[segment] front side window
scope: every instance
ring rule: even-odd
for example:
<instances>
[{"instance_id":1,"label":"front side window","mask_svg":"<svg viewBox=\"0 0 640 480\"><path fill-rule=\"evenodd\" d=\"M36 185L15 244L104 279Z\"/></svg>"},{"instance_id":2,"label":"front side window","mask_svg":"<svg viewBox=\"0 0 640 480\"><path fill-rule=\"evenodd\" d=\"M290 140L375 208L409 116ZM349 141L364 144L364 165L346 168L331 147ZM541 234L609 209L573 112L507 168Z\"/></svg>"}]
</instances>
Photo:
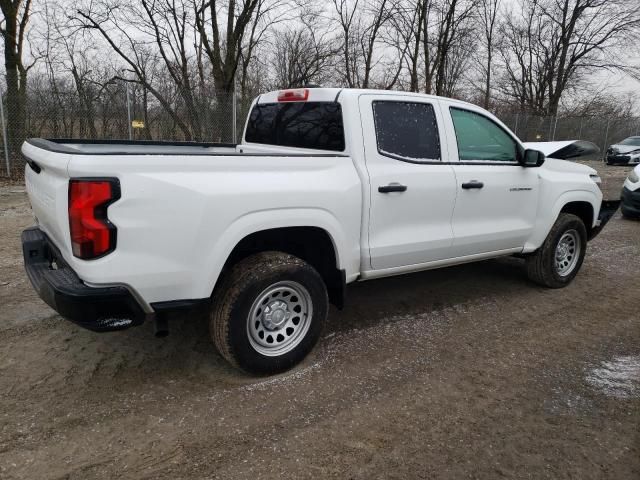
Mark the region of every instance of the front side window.
<instances>
[{"instance_id":1,"label":"front side window","mask_svg":"<svg viewBox=\"0 0 640 480\"><path fill-rule=\"evenodd\" d=\"M516 162L518 158L518 146L514 139L502 128L490 119L480 114L467 110L452 108L450 110L455 130L460 161L482 161L505 162Z\"/></svg>"},{"instance_id":2,"label":"front side window","mask_svg":"<svg viewBox=\"0 0 640 480\"><path fill-rule=\"evenodd\" d=\"M414 162L433 161L439 161L441 157L440 150L440 144L437 124L433 106L429 104L412 102L386 101L373 101L373 110L378 150L380 154L404 161Z\"/></svg>"},{"instance_id":3,"label":"front side window","mask_svg":"<svg viewBox=\"0 0 640 480\"><path fill-rule=\"evenodd\" d=\"M245 141L278 146L337 151L345 151L345 140L342 113L340 104L333 102L292 102L284 103L256 104L252 110L246 128Z\"/></svg>"}]
</instances>

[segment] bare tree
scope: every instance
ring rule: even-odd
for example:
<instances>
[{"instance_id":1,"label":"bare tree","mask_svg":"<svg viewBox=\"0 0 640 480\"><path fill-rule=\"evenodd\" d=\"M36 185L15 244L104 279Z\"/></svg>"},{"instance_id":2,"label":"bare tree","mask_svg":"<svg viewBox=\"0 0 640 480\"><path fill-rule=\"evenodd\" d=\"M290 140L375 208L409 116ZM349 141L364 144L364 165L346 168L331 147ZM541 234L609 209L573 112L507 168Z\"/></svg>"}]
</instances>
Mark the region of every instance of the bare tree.
<instances>
[{"instance_id":1,"label":"bare tree","mask_svg":"<svg viewBox=\"0 0 640 480\"><path fill-rule=\"evenodd\" d=\"M635 0L540 0L533 3L523 1L519 10L508 18L503 28L504 39L501 49L507 75L501 90L522 106L536 113L557 115L562 95L575 86L588 74L600 70L634 70L622 56L622 47L636 45L640 23L640 11Z\"/></svg>"},{"instance_id":2,"label":"bare tree","mask_svg":"<svg viewBox=\"0 0 640 480\"><path fill-rule=\"evenodd\" d=\"M626 67L615 55L615 47L636 45L640 37L637 30L640 26L640 9L636 0L556 0L552 1L541 2L541 12L549 20L551 27L551 51L548 56L549 98L548 112L552 115L556 115L561 97L573 78L582 72L597 69L618 69ZM544 42L545 38L541 36L540 41Z\"/></svg>"},{"instance_id":3,"label":"bare tree","mask_svg":"<svg viewBox=\"0 0 640 480\"><path fill-rule=\"evenodd\" d=\"M483 101L484 108L488 109L490 105L492 84L492 73L496 41L495 37L499 11L501 0L480 0L478 5L480 26L483 34L485 61L481 66L482 74L484 78Z\"/></svg>"},{"instance_id":4,"label":"bare tree","mask_svg":"<svg viewBox=\"0 0 640 480\"><path fill-rule=\"evenodd\" d=\"M372 73L377 63L377 58L381 55L375 49L380 43L383 30L387 25L395 12L395 7L393 2L389 0L355 0L351 2L347 0L332 0L341 33L340 38L342 59L341 66L342 81L350 88L369 88L373 85ZM387 89L389 85L376 85Z\"/></svg>"},{"instance_id":5,"label":"bare tree","mask_svg":"<svg viewBox=\"0 0 640 480\"><path fill-rule=\"evenodd\" d=\"M31 12L31 0L0 0L0 7L3 17L0 21L0 34L4 43L4 57L6 74L7 94L7 106L10 113L7 128L12 149L18 149L25 135L26 100L27 76L29 70L33 65L24 65L24 52L26 41L26 33L29 23Z\"/></svg>"},{"instance_id":6,"label":"bare tree","mask_svg":"<svg viewBox=\"0 0 640 480\"><path fill-rule=\"evenodd\" d=\"M460 45L461 38L468 38L470 21L474 12L475 0L442 0L437 9L438 21L438 28L436 37L430 46L428 36L425 36L425 53L428 72L426 82L426 93L434 93L438 95L444 95L447 90L451 91L451 83L447 77L447 73L451 71L448 66L452 62L455 53L463 52L460 48L456 49L456 45ZM430 19L425 18L425 23Z\"/></svg>"},{"instance_id":7,"label":"bare tree","mask_svg":"<svg viewBox=\"0 0 640 480\"><path fill-rule=\"evenodd\" d=\"M331 42L322 33L318 34L319 30L314 22L292 29L275 33L274 52L274 70L276 88L289 88L311 84L321 84L327 77L327 71L334 58L335 51Z\"/></svg>"},{"instance_id":8,"label":"bare tree","mask_svg":"<svg viewBox=\"0 0 640 480\"><path fill-rule=\"evenodd\" d=\"M236 74L242 60L248 65L257 43L264 32L265 26L287 19L287 15L282 15L276 20L270 15L285 5L285 0L247 0L240 2L233 0L194 0L195 12L195 24L200 37L202 49L210 64L213 81L217 97L216 102L216 119L225 129L222 133L223 138L231 138L230 125L224 121L231 113L232 97L235 91Z\"/></svg>"}]
</instances>

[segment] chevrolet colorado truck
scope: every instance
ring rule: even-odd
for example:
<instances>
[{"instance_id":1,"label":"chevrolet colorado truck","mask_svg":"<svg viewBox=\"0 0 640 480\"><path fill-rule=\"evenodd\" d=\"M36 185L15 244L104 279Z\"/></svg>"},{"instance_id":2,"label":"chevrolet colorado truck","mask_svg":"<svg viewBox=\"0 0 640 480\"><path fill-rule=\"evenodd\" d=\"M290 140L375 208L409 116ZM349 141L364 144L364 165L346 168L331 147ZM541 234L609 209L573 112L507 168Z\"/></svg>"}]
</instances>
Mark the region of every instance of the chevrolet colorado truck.
<instances>
[{"instance_id":1,"label":"chevrolet colorado truck","mask_svg":"<svg viewBox=\"0 0 640 480\"><path fill-rule=\"evenodd\" d=\"M620 202L603 202L596 170L563 159L594 151L588 142L523 143L500 121L485 110L465 102L423 94L350 89L306 88L265 93L253 101L240 145L225 144L28 139L21 150L26 158L26 187L37 225L22 232L24 261L31 283L45 302L68 319L95 331L119 330L154 320L157 335L167 334L167 312L189 311L194 305L209 308L211 338L221 355L235 366L252 373L276 373L292 367L307 355L318 339L331 303L342 308L347 284L508 255L523 257L530 280L551 288L564 287L578 274L589 241L600 231Z\"/></svg>"}]
</instances>

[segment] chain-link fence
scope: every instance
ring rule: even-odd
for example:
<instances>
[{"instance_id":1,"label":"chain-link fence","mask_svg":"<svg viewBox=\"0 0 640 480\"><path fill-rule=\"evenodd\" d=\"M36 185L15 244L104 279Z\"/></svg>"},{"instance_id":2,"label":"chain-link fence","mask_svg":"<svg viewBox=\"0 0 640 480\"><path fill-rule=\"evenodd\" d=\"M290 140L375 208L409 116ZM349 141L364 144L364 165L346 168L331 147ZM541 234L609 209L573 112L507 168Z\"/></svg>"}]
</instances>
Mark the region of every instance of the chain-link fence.
<instances>
[{"instance_id":1,"label":"chain-link fence","mask_svg":"<svg viewBox=\"0 0 640 480\"><path fill-rule=\"evenodd\" d=\"M243 98L239 95L193 95L189 107L177 100L167 109L147 93L122 81L92 96L71 90L54 92L43 89L41 94L37 89L30 93L23 113L8 110L5 95L0 124L0 149L3 175L20 176L24 169L24 160L19 152L22 141L28 137L95 139L114 139L215 142L234 143L239 141L252 98ZM516 113L497 115L524 141L545 141L579 139L594 142L602 151L593 157L601 160L608 146L630 136L640 134L640 117L623 118L543 116ZM24 117L20 131L14 128L16 117ZM13 130L21 133L12 135Z\"/></svg>"},{"instance_id":2,"label":"chain-link fence","mask_svg":"<svg viewBox=\"0 0 640 480\"><path fill-rule=\"evenodd\" d=\"M26 162L19 151L24 139L34 137L59 139L64 138L103 140L195 141L204 142L236 143L241 135L247 113L252 99L243 100L240 95L231 94L194 98L189 109L183 102L175 101L168 109L145 92L123 85L120 88L85 99L75 92L47 92L41 94L37 91L30 93L23 113L8 108L7 97L3 95L0 129L0 155L2 176L21 176ZM16 128L17 118L23 119Z\"/></svg>"},{"instance_id":3,"label":"chain-link fence","mask_svg":"<svg viewBox=\"0 0 640 480\"><path fill-rule=\"evenodd\" d=\"M502 121L524 142L541 142L567 140L586 140L595 144L600 148L600 152L592 156L591 160L604 159L604 155L608 146L628 137L640 134L640 117L618 118L614 117L574 116L538 116L519 113L501 116Z\"/></svg>"}]
</instances>

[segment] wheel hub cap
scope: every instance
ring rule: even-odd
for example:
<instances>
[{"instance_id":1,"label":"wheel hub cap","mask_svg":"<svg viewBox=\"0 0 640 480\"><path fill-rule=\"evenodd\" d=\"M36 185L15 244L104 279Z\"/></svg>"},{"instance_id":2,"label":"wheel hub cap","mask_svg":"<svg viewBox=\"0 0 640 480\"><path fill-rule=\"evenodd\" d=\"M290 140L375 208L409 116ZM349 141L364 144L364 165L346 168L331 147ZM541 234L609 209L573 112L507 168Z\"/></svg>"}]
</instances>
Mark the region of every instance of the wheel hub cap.
<instances>
[{"instance_id":1,"label":"wheel hub cap","mask_svg":"<svg viewBox=\"0 0 640 480\"><path fill-rule=\"evenodd\" d=\"M273 301L266 306L262 315L262 322L266 329L273 330L280 328L289 319L290 315L287 303L280 301Z\"/></svg>"}]
</instances>

